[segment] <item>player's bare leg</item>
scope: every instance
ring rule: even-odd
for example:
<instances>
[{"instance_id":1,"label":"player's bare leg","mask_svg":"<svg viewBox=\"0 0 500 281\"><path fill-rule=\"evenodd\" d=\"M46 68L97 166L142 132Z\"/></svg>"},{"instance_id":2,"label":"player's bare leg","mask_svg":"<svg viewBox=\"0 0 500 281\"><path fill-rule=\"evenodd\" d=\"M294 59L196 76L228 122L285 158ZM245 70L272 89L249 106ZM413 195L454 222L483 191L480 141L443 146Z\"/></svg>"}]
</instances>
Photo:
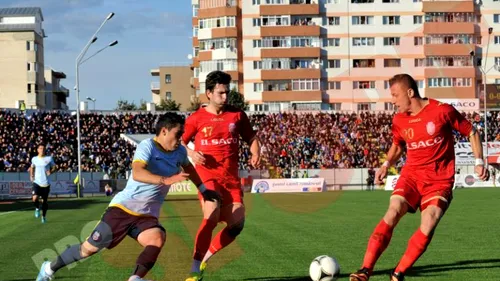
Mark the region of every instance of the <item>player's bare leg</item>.
<instances>
[{"instance_id":1,"label":"player's bare leg","mask_svg":"<svg viewBox=\"0 0 500 281\"><path fill-rule=\"evenodd\" d=\"M202 280L203 276L203 272L202 263L204 257L209 249L212 238L212 233L218 223L220 219L220 202L203 201L202 206L203 215L203 219L201 224L198 230L197 235L195 239L195 244L192 264L190 277L185 281L197 281Z\"/></svg>"},{"instance_id":2,"label":"player's bare leg","mask_svg":"<svg viewBox=\"0 0 500 281\"><path fill-rule=\"evenodd\" d=\"M142 252L137 259L135 269L132 276L129 279L129 281L143 281L146 275L153 267L156 262L159 255L164 245L166 238L166 233L162 229L158 228L152 228L141 232L137 238L138 243L142 245L144 248Z\"/></svg>"},{"instance_id":3,"label":"player's bare leg","mask_svg":"<svg viewBox=\"0 0 500 281\"><path fill-rule=\"evenodd\" d=\"M362 268L356 272L350 275L350 281L368 281L372 272L376 262L388 246L392 237L393 230L401 219L408 211L409 206L406 201L402 196L395 195L391 197L389 207L383 218L376 227L370 237L364 259Z\"/></svg>"},{"instance_id":4,"label":"player's bare leg","mask_svg":"<svg viewBox=\"0 0 500 281\"><path fill-rule=\"evenodd\" d=\"M421 223L419 228L409 240L407 249L401 260L391 276L391 280L396 281L400 281L404 280L404 276L408 269L412 267L413 265L426 250L432 239L435 230L445 212L439 205L447 205L446 200L441 197L437 200L441 200L440 204L428 206L421 214Z\"/></svg>"},{"instance_id":5,"label":"player's bare leg","mask_svg":"<svg viewBox=\"0 0 500 281\"><path fill-rule=\"evenodd\" d=\"M222 249L226 247L234 241L244 228L245 216L245 206L241 203L237 202L230 205L224 206L221 209L221 220L226 221L226 227L221 230L214 238L211 243L208 251L204 257L203 262L205 263L215 254Z\"/></svg>"},{"instance_id":6,"label":"player's bare leg","mask_svg":"<svg viewBox=\"0 0 500 281\"><path fill-rule=\"evenodd\" d=\"M39 197L38 195L34 194L33 193L32 200L34 203L35 209L36 207L35 212L35 217L38 218L39 218L40 214Z\"/></svg>"}]
</instances>

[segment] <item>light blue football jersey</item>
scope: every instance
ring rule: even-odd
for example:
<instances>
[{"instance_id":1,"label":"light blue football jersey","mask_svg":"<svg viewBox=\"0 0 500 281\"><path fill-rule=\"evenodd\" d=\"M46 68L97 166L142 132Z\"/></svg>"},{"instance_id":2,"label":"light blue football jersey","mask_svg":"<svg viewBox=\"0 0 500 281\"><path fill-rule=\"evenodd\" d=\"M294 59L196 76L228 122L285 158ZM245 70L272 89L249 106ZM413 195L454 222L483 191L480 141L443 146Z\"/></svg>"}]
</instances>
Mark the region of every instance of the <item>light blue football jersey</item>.
<instances>
[{"instance_id":1,"label":"light blue football jersey","mask_svg":"<svg viewBox=\"0 0 500 281\"><path fill-rule=\"evenodd\" d=\"M52 156L46 156L42 157L36 156L32 158L31 163L31 167L35 167L34 179L34 183L35 183L41 187L47 187L51 184L50 183L49 179L45 171L49 171L55 164L53 160Z\"/></svg>"},{"instance_id":2,"label":"light blue football jersey","mask_svg":"<svg viewBox=\"0 0 500 281\"><path fill-rule=\"evenodd\" d=\"M125 189L117 194L111 201L109 206L113 207L118 207L131 214L136 216L145 215L153 216L158 218L160 213L160 209L169 190L170 186L157 184L149 184L136 181L133 178L133 171L129 178ZM147 164L147 170L156 175L168 177L178 174L181 170L181 166L186 166L189 162L187 155L187 151L184 146L180 145L176 150L169 152L164 151L152 138L141 141L134 154L133 162L139 161Z\"/></svg>"}]
</instances>

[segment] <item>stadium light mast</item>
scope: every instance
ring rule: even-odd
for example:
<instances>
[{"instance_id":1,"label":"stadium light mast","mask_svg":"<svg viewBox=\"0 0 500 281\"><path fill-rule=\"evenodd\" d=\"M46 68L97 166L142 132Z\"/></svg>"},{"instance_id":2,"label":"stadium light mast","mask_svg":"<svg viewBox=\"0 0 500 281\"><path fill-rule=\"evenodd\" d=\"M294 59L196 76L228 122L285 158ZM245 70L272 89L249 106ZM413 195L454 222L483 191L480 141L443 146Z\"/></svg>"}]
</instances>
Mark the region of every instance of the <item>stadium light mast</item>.
<instances>
[{"instance_id":1,"label":"stadium light mast","mask_svg":"<svg viewBox=\"0 0 500 281\"><path fill-rule=\"evenodd\" d=\"M78 170L78 175L77 194L77 198L81 197L81 185L82 181L81 172L81 141L80 118L80 98L79 91L80 93L79 82L79 67L83 58L92 43L93 44L97 39L97 34L108 21L115 15L112 11L105 19L101 24L97 30L90 39L76 59L75 67L76 69L76 87L75 85L77 108L76 112L77 118L77 136Z\"/></svg>"}]
</instances>

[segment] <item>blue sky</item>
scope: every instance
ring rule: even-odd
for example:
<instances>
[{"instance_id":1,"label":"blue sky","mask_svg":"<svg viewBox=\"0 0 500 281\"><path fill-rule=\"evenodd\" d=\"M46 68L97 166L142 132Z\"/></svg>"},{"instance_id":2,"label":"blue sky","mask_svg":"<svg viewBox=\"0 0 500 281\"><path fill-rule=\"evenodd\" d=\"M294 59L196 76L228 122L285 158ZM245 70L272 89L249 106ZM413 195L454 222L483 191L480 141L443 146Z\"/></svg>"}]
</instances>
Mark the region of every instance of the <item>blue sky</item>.
<instances>
[{"instance_id":1,"label":"blue sky","mask_svg":"<svg viewBox=\"0 0 500 281\"><path fill-rule=\"evenodd\" d=\"M71 109L76 108L76 99L73 89L75 82L75 59L110 11L116 14L103 28L98 35L98 39L88 51L87 57L114 40L118 40L119 44L102 52L80 66L80 94L82 101L87 95L96 98L96 109L113 109L120 98L138 103L142 99L151 102L150 82L160 78L150 76L150 70L161 65L176 63L186 65L190 63L186 56L192 52L191 1L187 0L0 0L0 7L41 7L44 18L43 24L47 37L45 41L45 66L66 73L67 78L62 80L62 85L71 90L68 104ZM94 107L90 102L89 107Z\"/></svg>"}]
</instances>

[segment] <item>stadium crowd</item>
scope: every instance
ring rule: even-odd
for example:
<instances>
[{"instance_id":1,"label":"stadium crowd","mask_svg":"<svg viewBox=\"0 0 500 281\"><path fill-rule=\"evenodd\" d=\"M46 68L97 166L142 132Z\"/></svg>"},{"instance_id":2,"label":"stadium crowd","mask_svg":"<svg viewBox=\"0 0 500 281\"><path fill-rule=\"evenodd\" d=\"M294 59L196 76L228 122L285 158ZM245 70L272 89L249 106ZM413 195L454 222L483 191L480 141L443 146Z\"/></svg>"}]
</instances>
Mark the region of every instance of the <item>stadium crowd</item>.
<instances>
[{"instance_id":1,"label":"stadium crowd","mask_svg":"<svg viewBox=\"0 0 500 281\"><path fill-rule=\"evenodd\" d=\"M250 119L262 142L263 168L277 168L286 178L295 169L360 168L378 167L381 159L392 142L391 122L393 112L323 113L284 113L250 114ZM59 171L77 171L77 148L76 116L68 112L36 112L27 114L13 111L0 111L0 172L24 172L28 170L31 158L36 155L36 147L38 143L46 143L49 155L52 155ZM122 177L129 170L134 152L134 145L121 138L120 134L153 134L155 121L157 116L150 113L129 113L118 112L110 114L81 114L81 127L82 169L86 172L106 172L111 178ZM488 112L488 140L500 141L499 112ZM249 169L249 147L245 144L240 147L240 169L245 170ZM483 133L484 121L478 113L462 113ZM467 141L466 137L460 139L457 134L457 141Z\"/></svg>"}]
</instances>

